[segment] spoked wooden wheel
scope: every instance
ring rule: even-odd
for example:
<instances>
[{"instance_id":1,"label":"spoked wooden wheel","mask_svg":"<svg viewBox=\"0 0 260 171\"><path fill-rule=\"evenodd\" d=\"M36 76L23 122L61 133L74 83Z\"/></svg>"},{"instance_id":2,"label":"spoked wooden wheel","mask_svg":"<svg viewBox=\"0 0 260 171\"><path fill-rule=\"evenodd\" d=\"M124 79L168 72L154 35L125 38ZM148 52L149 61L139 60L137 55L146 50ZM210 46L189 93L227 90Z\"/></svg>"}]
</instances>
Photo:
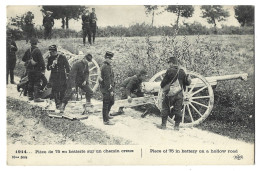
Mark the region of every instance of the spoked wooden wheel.
<instances>
[{"instance_id":1,"label":"spoked wooden wheel","mask_svg":"<svg viewBox=\"0 0 260 171\"><path fill-rule=\"evenodd\" d=\"M181 122L180 126L183 127L189 127L197 125L204 121L207 118L211 111L213 107L214 101L214 97L213 90L211 86L205 78L199 74L194 72L188 72L188 74L190 74L192 81L190 86L186 87L186 88L183 92L183 105L181 113ZM152 81L161 81L166 71L161 71L155 75L149 80ZM157 107L161 110L162 98L163 93L161 89L160 89L158 94L158 98L156 103ZM167 120L173 124L174 124L174 117L169 116ZM173 106L172 106L171 110L175 107Z\"/></svg>"}]
</instances>

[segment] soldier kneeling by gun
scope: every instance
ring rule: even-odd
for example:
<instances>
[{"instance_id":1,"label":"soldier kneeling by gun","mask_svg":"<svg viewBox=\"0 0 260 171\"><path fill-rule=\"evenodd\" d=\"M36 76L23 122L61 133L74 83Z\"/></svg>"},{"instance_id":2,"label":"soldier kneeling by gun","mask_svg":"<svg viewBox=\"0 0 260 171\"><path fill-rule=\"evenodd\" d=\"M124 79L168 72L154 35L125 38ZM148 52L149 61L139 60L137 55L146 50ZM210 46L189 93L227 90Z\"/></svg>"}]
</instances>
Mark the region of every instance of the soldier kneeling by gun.
<instances>
[{"instance_id":1,"label":"soldier kneeling by gun","mask_svg":"<svg viewBox=\"0 0 260 171\"><path fill-rule=\"evenodd\" d=\"M92 60L92 55L90 54L86 54L82 60L76 62L72 67L70 72L69 73L67 84L67 89L65 93L65 95L62 101L62 103L60 107L60 113L63 113L68 102L71 98L76 89L75 87L77 87L81 88L83 92L85 92L86 99L86 103L85 108L94 106L91 103L91 99L93 95L93 92L89 85L89 73L88 62L91 62Z\"/></svg>"}]
</instances>

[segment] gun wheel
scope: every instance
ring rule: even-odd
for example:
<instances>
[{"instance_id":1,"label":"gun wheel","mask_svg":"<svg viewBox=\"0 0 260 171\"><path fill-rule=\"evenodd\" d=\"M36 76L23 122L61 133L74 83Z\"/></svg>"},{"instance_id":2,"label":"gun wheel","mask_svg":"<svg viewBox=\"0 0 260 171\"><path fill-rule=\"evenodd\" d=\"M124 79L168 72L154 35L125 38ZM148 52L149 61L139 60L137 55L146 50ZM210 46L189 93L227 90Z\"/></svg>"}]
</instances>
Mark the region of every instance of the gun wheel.
<instances>
[{"instance_id":1,"label":"gun wheel","mask_svg":"<svg viewBox=\"0 0 260 171\"><path fill-rule=\"evenodd\" d=\"M214 102L214 95L213 90L211 86L205 78L199 74L194 72L188 72L188 74L190 74L192 80L191 85L187 87L183 91L183 104L181 112L181 121L180 126L183 127L191 127L199 124L203 122L208 116L212 110ZM162 80L166 71L167 70L165 70L158 73L151 78L150 81L154 81L158 82ZM155 103L157 107L161 110L163 93L161 89L160 89L158 93L158 97L156 102ZM169 116L168 121L173 124L175 123L174 118ZM173 110L174 106L171 106L171 111Z\"/></svg>"}]
</instances>

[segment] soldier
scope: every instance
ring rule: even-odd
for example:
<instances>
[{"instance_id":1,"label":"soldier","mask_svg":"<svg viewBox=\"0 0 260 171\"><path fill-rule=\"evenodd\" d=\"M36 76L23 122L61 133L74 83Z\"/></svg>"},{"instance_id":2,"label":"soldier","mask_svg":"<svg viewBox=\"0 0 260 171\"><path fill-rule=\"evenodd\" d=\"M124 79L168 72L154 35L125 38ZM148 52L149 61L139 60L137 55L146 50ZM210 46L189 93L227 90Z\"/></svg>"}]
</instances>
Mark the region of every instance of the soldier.
<instances>
[{"instance_id":1,"label":"soldier","mask_svg":"<svg viewBox=\"0 0 260 171\"><path fill-rule=\"evenodd\" d=\"M114 75L113 70L111 64L113 55L115 55L111 52L109 52L107 51L105 55L105 60L101 68L100 88L100 89L103 95L103 107L102 111L103 115L103 123L106 125L114 125L114 123L108 120L114 118L109 115L110 110L114 103L114 86L115 88Z\"/></svg>"},{"instance_id":2,"label":"soldier","mask_svg":"<svg viewBox=\"0 0 260 171\"><path fill-rule=\"evenodd\" d=\"M51 16L53 12L49 11L48 12L47 10L46 15L43 19L43 25L45 29L44 33L44 37L45 41L47 39L51 39L52 33L52 28L54 25L54 18Z\"/></svg>"},{"instance_id":3,"label":"soldier","mask_svg":"<svg viewBox=\"0 0 260 171\"><path fill-rule=\"evenodd\" d=\"M37 38L33 38L30 40L31 46L25 53L22 59L22 61L26 62L26 69L28 73L28 81L29 79L28 88L28 94L29 100L33 100L34 98L34 102L43 102L43 101L40 97L41 82L43 74L45 70L45 64L41 52L37 46L38 40Z\"/></svg>"},{"instance_id":4,"label":"soldier","mask_svg":"<svg viewBox=\"0 0 260 171\"><path fill-rule=\"evenodd\" d=\"M91 36L90 23L90 19L89 10L84 10L84 14L82 16L82 25L83 39L83 43L85 47L86 36L88 36L88 41L90 45L91 43Z\"/></svg>"},{"instance_id":5,"label":"soldier","mask_svg":"<svg viewBox=\"0 0 260 171\"><path fill-rule=\"evenodd\" d=\"M92 60L92 55L87 53L81 61L78 61L73 65L69 74L67 85L67 89L65 93L65 95L62 101L62 104L60 108L60 113L63 113L67 104L76 88L74 87L80 87L85 93L86 99L86 103L85 108L92 107L94 106L91 103L91 99L93 95L93 92L89 85L89 73L88 62L91 62Z\"/></svg>"},{"instance_id":6,"label":"soldier","mask_svg":"<svg viewBox=\"0 0 260 171\"><path fill-rule=\"evenodd\" d=\"M95 41L95 37L96 33L97 25L96 23L97 19L95 12L95 8L92 8L92 13L90 15L90 22L91 34L93 34L93 45Z\"/></svg>"},{"instance_id":7,"label":"soldier","mask_svg":"<svg viewBox=\"0 0 260 171\"><path fill-rule=\"evenodd\" d=\"M6 49L6 60L7 64L6 69L7 69L6 74L6 84L8 84L8 79L10 73L10 80L11 84L15 84L14 79L14 71L13 73L16 63L16 54L15 54L18 49L15 42L12 38L12 36L11 32L8 32L7 35L7 40L6 44L7 42Z\"/></svg>"},{"instance_id":8,"label":"soldier","mask_svg":"<svg viewBox=\"0 0 260 171\"><path fill-rule=\"evenodd\" d=\"M144 70L139 71L139 73L131 77L129 77L123 81L122 85L121 83L121 89L120 87L121 93L121 99L128 99L128 102L131 103L132 101L132 96L137 97L143 97L145 93L141 92L141 85L143 81L146 77L147 73L147 71L143 69ZM120 107L117 113L111 114L111 116L114 116L119 115L124 113L123 108L125 107Z\"/></svg>"},{"instance_id":9,"label":"soldier","mask_svg":"<svg viewBox=\"0 0 260 171\"><path fill-rule=\"evenodd\" d=\"M47 70L51 70L51 73L49 81L51 85L52 89L52 96L54 97L57 110L60 107L62 99L64 98L65 93L67 86L66 82L67 76L70 71L70 67L67 58L63 55L57 53L57 49L56 45L53 45L49 46L50 57L48 59Z\"/></svg>"},{"instance_id":10,"label":"soldier","mask_svg":"<svg viewBox=\"0 0 260 171\"><path fill-rule=\"evenodd\" d=\"M181 111L183 103L183 96L182 89L186 90L186 86L190 85L191 81L190 77L189 75L185 73L184 69L180 68L180 66L178 66L178 61L177 57L170 57L168 61L170 68L168 69L167 70L165 75L161 83L161 87L163 90L162 110L161 111L162 119L162 123L160 127L162 129L166 129L166 124L168 116L173 117L175 114L175 119L174 117L175 122L174 129L178 131L179 129L179 123L180 125L182 114L181 116ZM170 95L169 91L170 91L169 87L171 87L169 85L174 83L176 85L180 84L179 85L179 89L177 93L173 95ZM171 111L171 106L174 106L172 110L174 111Z\"/></svg>"},{"instance_id":11,"label":"soldier","mask_svg":"<svg viewBox=\"0 0 260 171\"><path fill-rule=\"evenodd\" d=\"M36 33L34 29L34 24L32 20L34 19L34 16L31 11L28 11L24 19L25 23L25 27L24 29L26 36L26 43L28 43L28 42L32 37L36 37Z\"/></svg>"}]
</instances>

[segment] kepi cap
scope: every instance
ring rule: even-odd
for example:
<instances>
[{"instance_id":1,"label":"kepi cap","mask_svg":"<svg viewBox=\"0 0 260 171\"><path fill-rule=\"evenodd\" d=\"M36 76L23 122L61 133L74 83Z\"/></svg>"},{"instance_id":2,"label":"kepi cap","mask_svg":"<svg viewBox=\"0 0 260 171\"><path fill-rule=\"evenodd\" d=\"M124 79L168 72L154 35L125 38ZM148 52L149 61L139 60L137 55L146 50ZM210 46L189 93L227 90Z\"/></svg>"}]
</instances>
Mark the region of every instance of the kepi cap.
<instances>
[{"instance_id":1,"label":"kepi cap","mask_svg":"<svg viewBox=\"0 0 260 171\"><path fill-rule=\"evenodd\" d=\"M49 46L49 51L57 51L57 46L56 45L53 45Z\"/></svg>"},{"instance_id":2,"label":"kepi cap","mask_svg":"<svg viewBox=\"0 0 260 171\"><path fill-rule=\"evenodd\" d=\"M111 60L114 55L114 53L107 51L105 55L105 58L110 58Z\"/></svg>"},{"instance_id":3,"label":"kepi cap","mask_svg":"<svg viewBox=\"0 0 260 171\"><path fill-rule=\"evenodd\" d=\"M91 54L88 54L84 56L89 62L92 62L92 58L93 58Z\"/></svg>"},{"instance_id":4,"label":"kepi cap","mask_svg":"<svg viewBox=\"0 0 260 171\"><path fill-rule=\"evenodd\" d=\"M38 39L34 37L30 39L30 42L31 44L35 44L39 43Z\"/></svg>"},{"instance_id":5,"label":"kepi cap","mask_svg":"<svg viewBox=\"0 0 260 171\"><path fill-rule=\"evenodd\" d=\"M169 58L167 62L170 63L171 62L175 64L178 64L178 60L177 57L173 56Z\"/></svg>"}]
</instances>

